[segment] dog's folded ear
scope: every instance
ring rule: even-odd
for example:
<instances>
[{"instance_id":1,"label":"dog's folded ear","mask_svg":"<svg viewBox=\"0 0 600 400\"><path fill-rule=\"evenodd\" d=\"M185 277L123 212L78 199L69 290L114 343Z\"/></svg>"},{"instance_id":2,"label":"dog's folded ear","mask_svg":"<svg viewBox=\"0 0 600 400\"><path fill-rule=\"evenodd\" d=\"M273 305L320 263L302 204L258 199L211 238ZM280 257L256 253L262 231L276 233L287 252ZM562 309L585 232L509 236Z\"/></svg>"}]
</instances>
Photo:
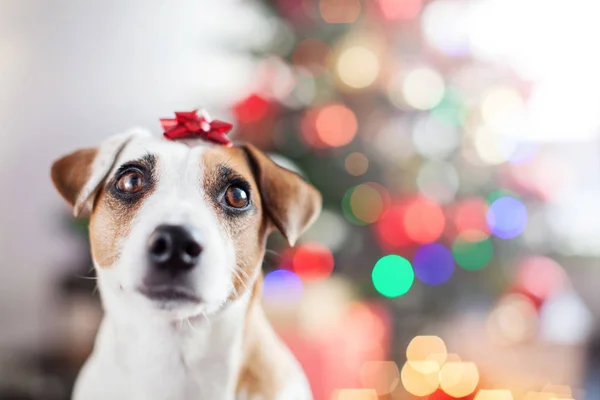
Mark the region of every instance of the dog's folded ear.
<instances>
[{"instance_id":1,"label":"dog's folded ear","mask_svg":"<svg viewBox=\"0 0 600 400\"><path fill-rule=\"evenodd\" d=\"M52 166L51 171L52 180L56 188L61 195L73 208L73 212L76 217L91 212L95 195L112 169L121 151L132 138L139 135L149 135L150 133L141 129L134 129L123 133L112 136L96 148L87 148L78 150L55 161Z\"/></svg>"},{"instance_id":2,"label":"dog's folded ear","mask_svg":"<svg viewBox=\"0 0 600 400\"><path fill-rule=\"evenodd\" d=\"M317 189L295 173L278 165L266 155L252 145L246 144L241 146L248 157L258 184L260 188L260 193L264 209L267 216L293 247L298 238L314 221L320 213L323 199Z\"/></svg>"}]
</instances>

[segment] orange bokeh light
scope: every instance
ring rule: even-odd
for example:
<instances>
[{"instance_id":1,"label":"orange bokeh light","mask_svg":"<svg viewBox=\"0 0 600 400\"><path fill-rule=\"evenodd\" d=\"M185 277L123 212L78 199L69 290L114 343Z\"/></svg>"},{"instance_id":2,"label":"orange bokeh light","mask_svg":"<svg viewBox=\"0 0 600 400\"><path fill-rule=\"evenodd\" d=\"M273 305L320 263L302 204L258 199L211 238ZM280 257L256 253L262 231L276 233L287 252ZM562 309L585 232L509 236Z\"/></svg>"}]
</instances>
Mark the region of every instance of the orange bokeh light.
<instances>
[{"instance_id":1,"label":"orange bokeh light","mask_svg":"<svg viewBox=\"0 0 600 400\"><path fill-rule=\"evenodd\" d=\"M292 61L295 65L307 68L315 75L320 75L325 71L327 62L330 52L329 46L324 42L315 38L308 38L298 43L293 52L292 57Z\"/></svg>"},{"instance_id":2,"label":"orange bokeh light","mask_svg":"<svg viewBox=\"0 0 600 400\"><path fill-rule=\"evenodd\" d=\"M331 147L337 147L345 145L351 142L355 137L358 127L357 121L353 111L341 104L332 104L321 109L316 117L316 131L319 138L323 143Z\"/></svg>"},{"instance_id":3,"label":"orange bokeh light","mask_svg":"<svg viewBox=\"0 0 600 400\"><path fill-rule=\"evenodd\" d=\"M361 4L359 0L320 0L319 7L323 20L329 23L352 23L357 19L361 11Z\"/></svg>"},{"instance_id":4,"label":"orange bokeh light","mask_svg":"<svg viewBox=\"0 0 600 400\"><path fill-rule=\"evenodd\" d=\"M292 264L294 272L302 279L306 281L320 280L330 276L333 270L334 264L334 258L329 248L319 243L307 243L297 248L293 257Z\"/></svg>"},{"instance_id":5,"label":"orange bokeh light","mask_svg":"<svg viewBox=\"0 0 600 400\"><path fill-rule=\"evenodd\" d=\"M403 221L404 228L408 237L417 243L430 243L438 239L444 230L445 222L445 217L440 206L431 200L424 198L417 198L408 205Z\"/></svg>"}]
</instances>

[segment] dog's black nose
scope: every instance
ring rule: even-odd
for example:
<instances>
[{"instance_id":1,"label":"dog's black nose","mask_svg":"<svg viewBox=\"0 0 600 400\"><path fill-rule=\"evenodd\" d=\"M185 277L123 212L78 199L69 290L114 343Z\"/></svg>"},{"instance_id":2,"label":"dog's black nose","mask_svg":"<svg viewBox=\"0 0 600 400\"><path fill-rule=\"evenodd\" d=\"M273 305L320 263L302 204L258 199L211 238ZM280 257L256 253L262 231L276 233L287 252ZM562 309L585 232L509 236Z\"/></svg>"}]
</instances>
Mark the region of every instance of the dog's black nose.
<instances>
[{"instance_id":1,"label":"dog's black nose","mask_svg":"<svg viewBox=\"0 0 600 400\"><path fill-rule=\"evenodd\" d=\"M148 244L148 254L150 263L155 267L159 269L171 272L173 274L189 270L196 264L202 251L202 247L194 237L193 233L190 229L183 226L175 225L159 225L150 236Z\"/></svg>"}]
</instances>

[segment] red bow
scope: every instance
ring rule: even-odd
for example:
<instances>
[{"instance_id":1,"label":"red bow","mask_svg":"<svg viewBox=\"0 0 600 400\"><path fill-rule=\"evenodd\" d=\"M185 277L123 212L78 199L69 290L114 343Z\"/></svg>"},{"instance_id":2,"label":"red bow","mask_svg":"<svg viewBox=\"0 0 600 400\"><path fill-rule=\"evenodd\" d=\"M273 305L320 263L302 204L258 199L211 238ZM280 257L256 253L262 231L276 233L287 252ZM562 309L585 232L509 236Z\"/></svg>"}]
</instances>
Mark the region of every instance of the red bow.
<instances>
[{"instance_id":1,"label":"red bow","mask_svg":"<svg viewBox=\"0 0 600 400\"><path fill-rule=\"evenodd\" d=\"M164 136L168 139L173 140L191 138L199 138L216 143L228 146L231 146L231 141L225 135L232 129L233 125L229 123L217 120L211 120L207 113L203 111L201 116L197 115L197 110L187 112L175 112L175 119L159 119L164 130Z\"/></svg>"}]
</instances>

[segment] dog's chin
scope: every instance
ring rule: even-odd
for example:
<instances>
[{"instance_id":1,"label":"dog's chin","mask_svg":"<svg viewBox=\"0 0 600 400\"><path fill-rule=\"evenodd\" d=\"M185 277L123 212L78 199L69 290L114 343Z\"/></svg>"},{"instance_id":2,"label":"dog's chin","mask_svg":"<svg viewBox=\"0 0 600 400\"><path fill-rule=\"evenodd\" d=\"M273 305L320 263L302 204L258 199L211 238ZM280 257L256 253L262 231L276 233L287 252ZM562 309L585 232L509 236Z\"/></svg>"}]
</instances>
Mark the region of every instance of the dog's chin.
<instances>
[{"instance_id":1,"label":"dog's chin","mask_svg":"<svg viewBox=\"0 0 600 400\"><path fill-rule=\"evenodd\" d=\"M218 302L208 302L190 290L182 287L157 287L148 288L143 286L136 291L144 298L145 303L149 304L151 311L157 315L172 319L184 319L201 315L207 315L216 312L222 305Z\"/></svg>"}]
</instances>

